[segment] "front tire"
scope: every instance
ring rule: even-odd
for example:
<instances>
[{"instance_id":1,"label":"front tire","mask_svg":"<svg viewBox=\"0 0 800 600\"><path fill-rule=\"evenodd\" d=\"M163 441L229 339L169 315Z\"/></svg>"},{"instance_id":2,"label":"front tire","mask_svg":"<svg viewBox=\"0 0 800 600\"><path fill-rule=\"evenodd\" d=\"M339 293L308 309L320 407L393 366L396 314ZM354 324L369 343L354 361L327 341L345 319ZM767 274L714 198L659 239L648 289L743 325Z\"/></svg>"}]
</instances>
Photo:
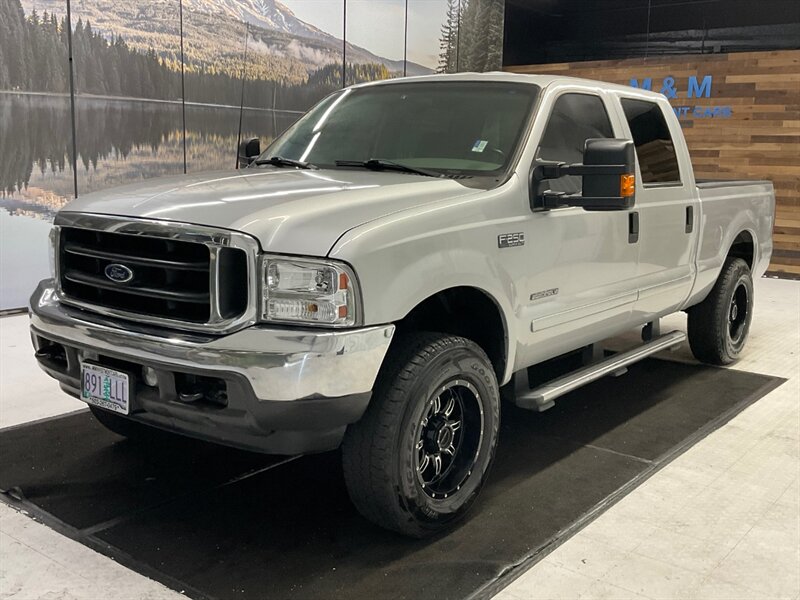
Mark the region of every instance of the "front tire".
<instances>
[{"instance_id":1,"label":"front tire","mask_svg":"<svg viewBox=\"0 0 800 600\"><path fill-rule=\"evenodd\" d=\"M690 308L688 312L688 336L691 349L695 357L702 362L715 365L727 365L737 360L746 342L752 318L753 300L753 282L749 267L745 261L739 258L728 257L712 290L703 302Z\"/></svg>"},{"instance_id":2,"label":"front tire","mask_svg":"<svg viewBox=\"0 0 800 600\"><path fill-rule=\"evenodd\" d=\"M500 417L499 391L494 370L487 356L477 344L465 338L433 333L416 333L397 340L390 351L375 387L375 395L362 419L348 428L342 447L344 476L350 498L361 514L377 525L413 537L425 537L449 527L465 514L479 493L493 461L497 441Z\"/></svg>"}]
</instances>

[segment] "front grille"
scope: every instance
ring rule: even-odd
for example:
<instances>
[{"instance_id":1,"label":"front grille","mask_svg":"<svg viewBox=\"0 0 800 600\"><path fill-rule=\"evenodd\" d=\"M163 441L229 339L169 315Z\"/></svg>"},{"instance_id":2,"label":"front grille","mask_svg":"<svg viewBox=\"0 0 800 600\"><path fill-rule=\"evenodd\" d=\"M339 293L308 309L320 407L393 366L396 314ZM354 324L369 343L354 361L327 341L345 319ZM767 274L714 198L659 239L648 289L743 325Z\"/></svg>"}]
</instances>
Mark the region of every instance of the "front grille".
<instances>
[{"instance_id":1,"label":"front grille","mask_svg":"<svg viewBox=\"0 0 800 600\"><path fill-rule=\"evenodd\" d=\"M125 232L62 226L59 231L59 260L58 271L61 295L65 301L135 320L189 324L196 329L203 325L224 326L244 315L248 308L248 254L244 249L214 242L213 235L207 242L179 240L167 231L147 235L137 231Z\"/></svg>"}]
</instances>

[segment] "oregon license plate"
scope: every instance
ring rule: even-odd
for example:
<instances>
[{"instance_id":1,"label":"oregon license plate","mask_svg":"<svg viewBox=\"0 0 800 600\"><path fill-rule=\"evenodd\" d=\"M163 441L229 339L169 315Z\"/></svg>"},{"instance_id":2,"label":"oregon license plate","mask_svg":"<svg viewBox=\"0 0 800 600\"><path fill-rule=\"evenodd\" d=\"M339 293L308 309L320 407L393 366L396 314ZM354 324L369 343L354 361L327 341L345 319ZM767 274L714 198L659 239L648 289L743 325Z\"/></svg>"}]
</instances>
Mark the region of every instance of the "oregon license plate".
<instances>
[{"instance_id":1,"label":"oregon license plate","mask_svg":"<svg viewBox=\"0 0 800 600\"><path fill-rule=\"evenodd\" d=\"M127 373L121 372L91 364L83 363L81 379L82 383L81 398L87 403L115 412L127 415L129 411L129 397L130 379Z\"/></svg>"}]
</instances>

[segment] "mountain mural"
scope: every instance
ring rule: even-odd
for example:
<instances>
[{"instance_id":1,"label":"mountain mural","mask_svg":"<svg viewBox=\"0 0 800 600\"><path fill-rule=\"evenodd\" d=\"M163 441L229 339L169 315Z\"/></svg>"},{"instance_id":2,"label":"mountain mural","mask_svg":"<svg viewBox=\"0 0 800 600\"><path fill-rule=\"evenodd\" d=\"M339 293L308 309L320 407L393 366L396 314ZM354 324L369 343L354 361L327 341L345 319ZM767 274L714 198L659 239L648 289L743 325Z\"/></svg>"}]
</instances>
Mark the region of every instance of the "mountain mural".
<instances>
[{"instance_id":1,"label":"mountain mural","mask_svg":"<svg viewBox=\"0 0 800 600\"><path fill-rule=\"evenodd\" d=\"M320 39L333 37L319 29L297 18L289 8L276 0L185 0L183 9L202 13L224 15L263 29L278 31L297 36Z\"/></svg>"},{"instance_id":2,"label":"mountain mural","mask_svg":"<svg viewBox=\"0 0 800 600\"><path fill-rule=\"evenodd\" d=\"M234 167L239 138L260 137L263 149L317 100L342 86L342 41L334 29L323 30L302 20L280 0L183 0L183 38L179 18L179 0L70 0L74 73L69 72L66 0L0 0L0 166L0 290L0 310L23 306L37 281L47 276L47 227L33 227L37 219L48 220L73 197L122 183L128 184L162 175ZM400 36L407 27L410 47L419 48L421 38L427 50L418 54L426 64L438 63L437 71L498 69L502 38L503 0L416 0L407 22L380 7L383 3L366 0L377 22L367 25ZM402 75L403 61L348 43L344 79L349 84ZM411 75L430 73L429 69L409 61L407 72ZM74 127L70 92L76 91ZM357 18L347 25L365 27ZM363 39L376 39L372 28Z\"/></svg>"},{"instance_id":3,"label":"mountain mural","mask_svg":"<svg viewBox=\"0 0 800 600\"><path fill-rule=\"evenodd\" d=\"M184 0L184 47L187 69L196 71L211 70L235 77L241 76L245 30L249 27L247 74L250 78L279 81L286 84L302 84L311 72L327 65L342 63L342 40L297 18L291 10L276 0ZM179 6L177 0L151 0L135 2L119 2L115 0L72 0L73 27L80 20L91 24L92 30L109 39L121 37L130 48L145 53L152 49L168 65L179 68L180 54ZM403 61L378 56L363 47L347 44L347 62L353 64L377 64L385 66L390 73L397 74L403 71ZM21 0L25 14L54 14L61 18L65 12L65 0ZM409 75L431 73L427 67L409 62L407 66Z\"/></svg>"}]
</instances>

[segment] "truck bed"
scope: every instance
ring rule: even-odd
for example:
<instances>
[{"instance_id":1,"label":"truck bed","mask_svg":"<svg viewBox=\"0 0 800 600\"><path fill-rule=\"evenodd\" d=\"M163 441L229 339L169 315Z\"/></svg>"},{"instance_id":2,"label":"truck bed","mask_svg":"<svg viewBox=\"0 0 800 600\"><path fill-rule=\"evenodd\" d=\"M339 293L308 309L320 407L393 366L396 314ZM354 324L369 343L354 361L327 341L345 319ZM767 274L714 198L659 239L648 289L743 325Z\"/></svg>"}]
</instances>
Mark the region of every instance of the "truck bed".
<instances>
[{"instance_id":1,"label":"truck bed","mask_svg":"<svg viewBox=\"0 0 800 600\"><path fill-rule=\"evenodd\" d=\"M771 181L727 180L699 180L697 184L702 221L697 258L698 274L698 289L704 289L712 285L728 251L734 241L733 236L740 232L752 239L757 240L751 267L755 277L760 277L767 269L772 249L772 234L775 199ZM714 273L708 278L707 273Z\"/></svg>"}]
</instances>

